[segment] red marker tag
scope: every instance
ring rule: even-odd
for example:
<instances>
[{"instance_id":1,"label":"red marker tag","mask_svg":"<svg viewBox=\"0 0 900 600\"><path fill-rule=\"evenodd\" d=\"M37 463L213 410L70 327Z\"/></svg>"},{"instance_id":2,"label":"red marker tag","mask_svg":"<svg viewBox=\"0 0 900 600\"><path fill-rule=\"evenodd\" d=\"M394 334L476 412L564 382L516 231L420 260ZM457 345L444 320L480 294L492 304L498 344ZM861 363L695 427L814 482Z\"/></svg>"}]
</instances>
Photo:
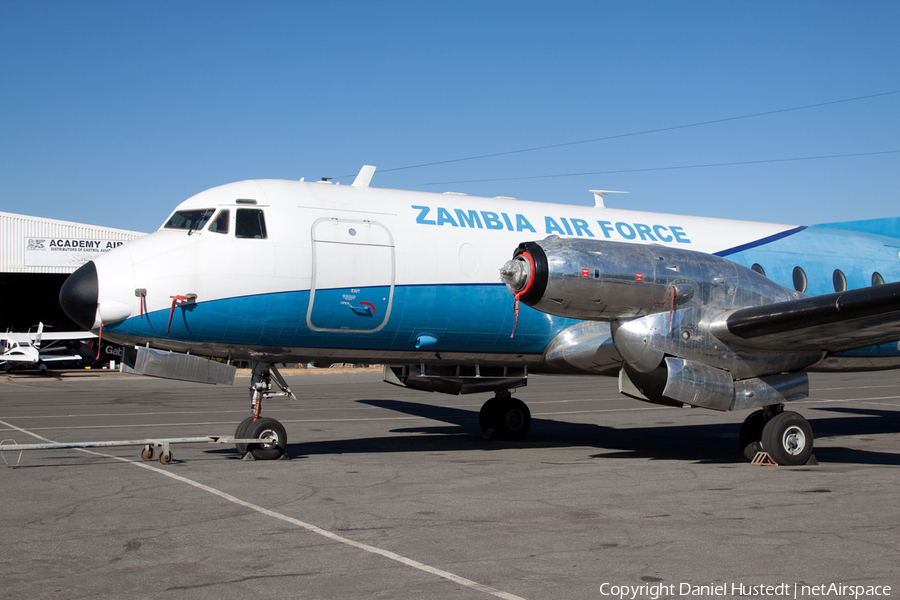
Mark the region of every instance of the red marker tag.
<instances>
[{"instance_id":1,"label":"red marker tag","mask_svg":"<svg viewBox=\"0 0 900 600\"><path fill-rule=\"evenodd\" d=\"M590 270L585 268L581 270L581 275L583 278L591 276L590 275Z\"/></svg>"},{"instance_id":2,"label":"red marker tag","mask_svg":"<svg viewBox=\"0 0 900 600\"><path fill-rule=\"evenodd\" d=\"M641 282L643 281L643 274L641 273L636 273L635 278L636 281Z\"/></svg>"}]
</instances>

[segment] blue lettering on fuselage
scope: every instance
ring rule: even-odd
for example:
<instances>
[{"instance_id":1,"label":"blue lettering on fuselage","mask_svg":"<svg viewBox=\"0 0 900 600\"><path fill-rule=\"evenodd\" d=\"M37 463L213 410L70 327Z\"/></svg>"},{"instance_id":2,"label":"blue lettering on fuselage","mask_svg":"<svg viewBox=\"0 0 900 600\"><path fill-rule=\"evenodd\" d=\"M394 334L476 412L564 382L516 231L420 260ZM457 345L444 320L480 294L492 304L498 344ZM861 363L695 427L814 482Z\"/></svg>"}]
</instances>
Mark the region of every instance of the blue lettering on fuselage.
<instances>
[{"instance_id":1,"label":"blue lettering on fuselage","mask_svg":"<svg viewBox=\"0 0 900 600\"><path fill-rule=\"evenodd\" d=\"M419 212L415 219L418 224L521 232L526 231L537 233L536 229L524 215L518 213L514 215L503 212L482 211L412 205ZM658 224L618 222L596 220L603 238L635 241L691 244L690 240L682 227L678 226ZM564 236L596 237L587 221L577 218L546 215L544 219L544 233Z\"/></svg>"},{"instance_id":2,"label":"blue lettering on fuselage","mask_svg":"<svg viewBox=\"0 0 900 600\"><path fill-rule=\"evenodd\" d=\"M678 243L690 244L691 240L686 235L683 228L678 226L669 226L658 224L651 225L640 223L632 223L604 221L597 222L605 238L613 239L617 237L622 239L633 240L639 237L641 241L652 242L670 242L674 241Z\"/></svg>"},{"instance_id":3,"label":"blue lettering on fuselage","mask_svg":"<svg viewBox=\"0 0 900 600\"><path fill-rule=\"evenodd\" d=\"M416 222L425 225L450 226L454 227L496 230L506 230L519 232L528 231L535 233L538 232L523 214L515 214L515 225L513 225L513 217L506 213L497 213L489 211L464 210L459 208L449 209L442 207L437 207L435 211L436 215L435 219L427 218L431 213L432 207L427 206L410 205L420 213L416 216ZM574 220L579 222L586 230L587 224L581 220Z\"/></svg>"},{"instance_id":4,"label":"blue lettering on fuselage","mask_svg":"<svg viewBox=\"0 0 900 600\"><path fill-rule=\"evenodd\" d=\"M420 211L419 215L416 218L416 222L420 224L434 225L436 224L434 220L428 220L424 218L428 213L430 211L430 207L424 206L419 206L413 205L412 208Z\"/></svg>"}]
</instances>

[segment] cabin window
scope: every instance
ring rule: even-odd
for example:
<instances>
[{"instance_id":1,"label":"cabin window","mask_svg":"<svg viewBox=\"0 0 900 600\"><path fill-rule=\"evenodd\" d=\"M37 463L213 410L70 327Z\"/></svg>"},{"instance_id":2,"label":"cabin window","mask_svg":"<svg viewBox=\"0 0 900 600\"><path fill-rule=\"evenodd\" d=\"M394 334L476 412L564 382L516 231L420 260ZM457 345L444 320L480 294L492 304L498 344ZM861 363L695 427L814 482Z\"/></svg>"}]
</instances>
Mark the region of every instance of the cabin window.
<instances>
[{"instance_id":1,"label":"cabin window","mask_svg":"<svg viewBox=\"0 0 900 600\"><path fill-rule=\"evenodd\" d=\"M240 208L236 210L235 236L238 238L249 239L263 239L267 238L267 233L263 211L260 209L246 209Z\"/></svg>"},{"instance_id":2,"label":"cabin window","mask_svg":"<svg viewBox=\"0 0 900 600\"><path fill-rule=\"evenodd\" d=\"M214 209L198 209L190 210L176 211L164 225L164 229L174 229L194 231L204 227L215 211Z\"/></svg>"},{"instance_id":3,"label":"cabin window","mask_svg":"<svg viewBox=\"0 0 900 600\"><path fill-rule=\"evenodd\" d=\"M872 285L875 286L882 285L885 283L883 278L881 274L875 271L872 275Z\"/></svg>"},{"instance_id":4,"label":"cabin window","mask_svg":"<svg viewBox=\"0 0 900 600\"><path fill-rule=\"evenodd\" d=\"M230 214L229 210L226 209L219 212L218 216L213 221L209 227L209 231L222 234L226 234L229 232Z\"/></svg>"},{"instance_id":5,"label":"cabin window","mask_svg":"<svg viewBox=\"0 0 900 600\"><path fill-rule=\"evenodd\" d=\"M764 269L760 264L756 263L755 263L751 266L751 270L752 270L766 277L766 273Z\"/></svg>"},{"instance_id":6,"label":"cabin window","mask_svg":"<svg viewBox=\"0 0 900 600\"><path fill-rule=\"evenodd\" d=\"M843 292L847 290L847 281L845 276L840 269L836 269L833 273L833 285L836 292Z\"/></svg>"},{"instance_id":7,"label":"cabin window","mask_svg":"<svg viewBox=\"0 0 900 600\"><path fill-rule=\"evenodd\" d=\"M794 289L800 292L805 292L807 288L808 282L806 274L804 270L800 266L795 266L793 270L793 283Z\"/></svg>"}]
</instances>

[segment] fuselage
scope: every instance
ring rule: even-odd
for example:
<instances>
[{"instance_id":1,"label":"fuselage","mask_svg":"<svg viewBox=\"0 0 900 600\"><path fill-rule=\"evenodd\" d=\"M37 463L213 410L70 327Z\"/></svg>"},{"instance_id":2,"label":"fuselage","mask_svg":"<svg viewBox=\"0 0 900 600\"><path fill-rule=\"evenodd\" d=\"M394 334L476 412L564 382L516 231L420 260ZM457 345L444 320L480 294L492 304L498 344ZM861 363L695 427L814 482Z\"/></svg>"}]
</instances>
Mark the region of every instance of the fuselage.
<instances>
[{"instance_id":1,"label":"fuselage","mask_svg":"<svg viewBox=\"0 0 900 600\"><path fill-rule=\"evenodd\" d=\"M814 295L835 291L842 280L847 290L872 285L874 280L900 281L900 239L844 230L651 213L605 208L278 180L242 181L207 190L181 203L162 229L95 259L96 311L91 314L91 298L83 299L80 324L119 342L246 360L491 365L521 364L533 371L559 371L544 359L549 345L581 322L520 307L516 330L514 300L497 274L519 243L554 235L662 245L715 254L761 271L780 285ZM898 357L897 343L863 351L869 355ZM801 287L796 268L803 270Z\"/></svg>"}]
</instances>

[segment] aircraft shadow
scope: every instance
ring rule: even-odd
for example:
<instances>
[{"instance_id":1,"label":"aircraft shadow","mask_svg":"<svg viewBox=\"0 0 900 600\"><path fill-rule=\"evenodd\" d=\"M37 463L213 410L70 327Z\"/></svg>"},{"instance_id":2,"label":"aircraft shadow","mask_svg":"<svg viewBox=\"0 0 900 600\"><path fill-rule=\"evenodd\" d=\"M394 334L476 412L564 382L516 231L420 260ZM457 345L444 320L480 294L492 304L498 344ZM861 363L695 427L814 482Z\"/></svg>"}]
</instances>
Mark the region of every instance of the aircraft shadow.
<instances>
[{"instance_id":1,"label":"aircraft shadow","mask_svg":"<svg viewBox=\"0 0 900 600\"><path fill-rule=\"evenodd\" d=\"M512 448L537 448L593 447L605 451L591 456L595 458L628 458L688 461L702 463L738 463L746 462L738 448L737 438L740 422L715 424L677 425L663 423L650 427L618 428L592 424L574 423L534 418L528 436L519 441L499 440L485 440L479 428L477 411L395 400L359 400L360 403L441 422L424 426L393 429L391 433L405 433L411 435L310 442L289 442L285 453L294 458L315 455L355 453L489 451ZM900 432L900 411L828 408L833 412L847 413L845 417L810 418L810 422L817 438ZM883 465L900 465L900 454L867 451L853 448L823 447L814 451L820 462Z\"/></svg>"}]
</instances>

